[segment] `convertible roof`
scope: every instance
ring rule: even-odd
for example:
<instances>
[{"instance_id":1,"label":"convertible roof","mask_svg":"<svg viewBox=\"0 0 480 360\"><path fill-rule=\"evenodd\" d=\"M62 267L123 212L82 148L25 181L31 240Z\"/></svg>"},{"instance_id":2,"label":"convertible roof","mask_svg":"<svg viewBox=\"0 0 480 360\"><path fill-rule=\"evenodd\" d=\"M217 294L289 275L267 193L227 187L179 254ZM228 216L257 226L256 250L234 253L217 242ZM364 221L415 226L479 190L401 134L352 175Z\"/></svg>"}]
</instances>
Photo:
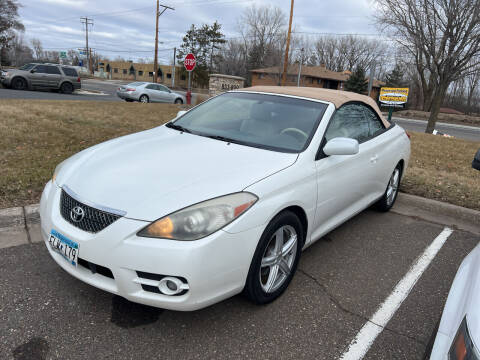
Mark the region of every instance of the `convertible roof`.
<instances>
[{"instance_id":1,"label":"convertible roof","mask_svg":"<svg viewBox=\"0 0 480 360\"><path fill-rule=\"evenodd\" d=\"M386 127L390 126L389 122L384 118L377 104L372 98L368 96L346 91L309 87L278 86L255 86L241 89L240 91L249 91L269 93L288 95L314 99L333 103L337 109L346 103L352 101L363 102L367 104L376 111L378 115Z\"/></svg>"}]
</instances>

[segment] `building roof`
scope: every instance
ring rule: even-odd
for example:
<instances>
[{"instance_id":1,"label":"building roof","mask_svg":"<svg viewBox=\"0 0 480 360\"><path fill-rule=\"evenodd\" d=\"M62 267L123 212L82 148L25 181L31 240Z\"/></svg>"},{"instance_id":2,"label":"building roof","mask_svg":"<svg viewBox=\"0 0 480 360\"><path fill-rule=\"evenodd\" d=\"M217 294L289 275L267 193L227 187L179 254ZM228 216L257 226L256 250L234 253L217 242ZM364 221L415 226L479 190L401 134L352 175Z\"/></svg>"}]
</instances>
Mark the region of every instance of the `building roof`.
<instances>
[{"instance_id":1,"label":"building roof","mask_svg":"<svg viewBox=\"0 0 480 360\"><path fill-rule=\"evenodd\" d=\"M347 81L351 74L350 71L337 72L329 70L324 66L302 66L302 76L307 76L315 78L318 78L343 82ZM251 70L252 73L279 74L281 74L282 70L279 66L275 67L271 67ZM293 64L288 67L287 74L290 75L298 75L299 69L299 64ZM373 87L380 87L386 84L385 83L374 78Z\"/></svg>"},{"instance_id":2,"label":"building roof","mask_svg":"<svg viewBox=\"0 0 480 360\"><path fill-rule=\"evenodd\" d=\"M368 96L346 91L326 89L313 87L273 86L253 86L255 87L244 88L239 91L247 91L268 93L288 95L320 100L333 103L337 109L344 104L350 102L362 102L368 104L378 115L386 127L390 126L389 122L384 118L376 102L372 98Z\"/></svg>"}]
</instances>

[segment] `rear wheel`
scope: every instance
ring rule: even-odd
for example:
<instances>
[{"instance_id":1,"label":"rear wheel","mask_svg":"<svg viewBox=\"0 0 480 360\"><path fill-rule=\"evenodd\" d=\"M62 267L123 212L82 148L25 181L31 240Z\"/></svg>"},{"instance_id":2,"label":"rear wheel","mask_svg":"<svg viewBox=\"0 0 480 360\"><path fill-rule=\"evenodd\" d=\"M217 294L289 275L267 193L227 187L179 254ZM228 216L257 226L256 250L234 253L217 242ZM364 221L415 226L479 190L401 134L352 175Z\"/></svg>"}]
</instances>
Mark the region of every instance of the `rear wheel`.
<instances>
[{"instance_id":1,"label":"rear wheel","mask_svg":"<svg viewBox=\"0 0 480 360\"><path fill-rule=\"evenodd\" d=\"M399 163L392 174L390 178L385 192L381 199L376 203L377 209L385 212L390 210L393 206L396 200L398 193L399 186L402 173L402 168Z\"/></svg>"},{"instance_id":2,"label":"rear wheel","mask_svg":"<svg viewBox=\"0 0 480 360\"><path fill-rule=\"evenodd\" d=\"M265 230L260 240L251 263L244 291L247 297L252 301L258 304L266 304L276 299L285 291L292 279L296 270L301 253L303 242L303 229L300 221L296 215L289 211L285 211L276 216L270 223Z\"/></svg>"},{"instance_id":3,"label":"rear wheel","mask_svg":"<svg viewBox=\"0 0 480 360\"><path fill-rule=\"evenodd\" d=\"M149 99L147 95L142 95L141 97L140 95L139 101L142 103L149 103Z\"/></svg>"},{"instance_id":4,"label":"rear wheel","mask_svg":"<svg viewBox=\"0 0 480 360\"><path fill-rule=\"evenodd\" d=\"M177 104L183 104L183 100L179 98L177 99L176 99L174 103Z\"/></svg>"},{"instance_id":5,"label":"rear wheel","mask_svg":"<svg viewBox=\"0 0 480 360\"><path fill-rule=\"evenodd\" d=\"M22 78L14 78L11 85L13 89L18 90L26 90L27 86L27 82Z\"/></svg>"},{"instance_id":6,"label":"rear wheel","mask_svg":"<svg viewBox=\"0 0 480 360\"><path fill-rule=\"evenodd\" d=\"M72 94L73 92L73 88L72 84L66 82L62 84L60 88L60 91L65 94Z\"/></svg>"}]
</instances>

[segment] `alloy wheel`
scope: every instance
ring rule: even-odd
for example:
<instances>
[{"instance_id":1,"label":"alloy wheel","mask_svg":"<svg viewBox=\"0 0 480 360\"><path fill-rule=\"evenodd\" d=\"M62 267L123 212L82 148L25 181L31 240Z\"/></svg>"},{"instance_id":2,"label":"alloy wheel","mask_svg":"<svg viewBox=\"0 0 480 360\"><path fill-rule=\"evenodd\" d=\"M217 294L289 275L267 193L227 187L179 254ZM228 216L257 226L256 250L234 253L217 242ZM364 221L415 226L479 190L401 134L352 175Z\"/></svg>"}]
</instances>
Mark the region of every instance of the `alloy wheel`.
<instances>
[{"instance_id":1,"label":"alloy wheel","mask_svg":"<svg viewBox=\"0 0 480 360\"><path fill-rule=\"evenodd\" d=\"M387 205L391 205L395 199L398 190L400 175L400 169L396 168L393 173L390 179L387 189Z\"/></svg>"},{"instance_id":2,"label":"alloy wheel","mask_svg":"<svg viewBox=\"0 0 480 360\"><path fill-rule=\"evenodd\" d=\"M144 95L140 97L140 102L143 103L148 103L149 101L147 96Z\"/></svg>"},{"instance_id":3,"label":"alloy wheel","mask_svg":"<svg viewBox=\"0 0 480 360\"><path fill-rule=\"evenodd\" d=\"M298 241L297 233L293 227L289 225L284 225L277 230L270 239L262 258L260 267L259 278L262 289L267 293L271 293L277 290L286 280L290 274L295 261L297 251Z\"/></svg>"}]
</instances>

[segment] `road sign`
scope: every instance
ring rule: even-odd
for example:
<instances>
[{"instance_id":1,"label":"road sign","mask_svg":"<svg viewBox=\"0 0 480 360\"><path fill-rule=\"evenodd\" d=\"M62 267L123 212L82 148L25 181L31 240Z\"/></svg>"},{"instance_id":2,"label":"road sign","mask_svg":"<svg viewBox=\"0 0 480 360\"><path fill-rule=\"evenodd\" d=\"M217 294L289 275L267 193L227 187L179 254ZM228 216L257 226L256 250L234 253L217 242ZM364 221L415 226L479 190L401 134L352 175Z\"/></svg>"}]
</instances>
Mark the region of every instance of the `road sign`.
<instances>
[{"instance_id":1,"label":"road sign","mask_svg":"<svg viewBox=\"0 0 480 360\"><path fill-rule=\"evenodd\" d=\"M398 105L405 104L408 98L409 88L396 88L382 87L380 91L379 101L384 105Z\"/></svg>"},{"instance_id":2,"label":"road sign","mask_svg":"<svg viewBox=\"0 0 480 360\"><path fill-rule=\"evenodd\" d=\"M196 65L196 59L194 55L195 54L190 53L188 54L187 54L184 60L184 65L186 70L190 72L193 71Z\"/></svg>"},{"instance_id":3,"label":"road sign","mask_svg":"<svg viewBox=\"0 0 480 360\"><path fill-rule=\"evenodd\" d=\"M60 51L59 57L62 59L66 59L67 57L67 52L65 51Z\"/></svg>"}]
</instances>

